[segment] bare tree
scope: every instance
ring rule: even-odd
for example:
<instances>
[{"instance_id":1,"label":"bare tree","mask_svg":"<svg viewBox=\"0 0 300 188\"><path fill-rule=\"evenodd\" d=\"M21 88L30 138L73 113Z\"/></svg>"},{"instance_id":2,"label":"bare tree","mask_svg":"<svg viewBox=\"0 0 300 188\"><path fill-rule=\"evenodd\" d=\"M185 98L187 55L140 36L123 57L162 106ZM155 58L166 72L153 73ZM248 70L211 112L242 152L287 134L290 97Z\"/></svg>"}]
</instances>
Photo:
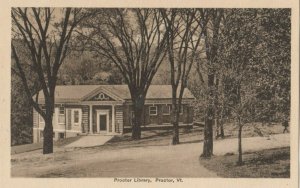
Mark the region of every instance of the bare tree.
<instances>
[{"instance_id":1,"label":"bare tree","mask_svg":"<svg viewBox=\"0 0 300 188\"><path fill-rule=\"evenodd\" d=\"M206 12L202 10L192 9L172 9L168 10L164 9L161 10L168 33L169 32L167 41L168 61L169 59L171 77L172 93L172 111L171 115L173 127L173 133L172 144L174 145L179 144L179 116L182 104L182 99L184 91L187 86L188 77L192 67L198 56L200 56L201 51L200 46L203 33L203 28L206 27L208 21Z\"/></svg>"},{"instance_id":2,"label":"bare tree","mask_svg":"<svg viewBox=\"0 0 300 188\"><path fill-rule=\"evenodd\" d=\"M12 66L12 70L20 77L23 83L29 102L45 121L43 150L43 154L53 153L53 130L52 119L54 111L55 91L58 71L61 65L68 54L69 50L69 45L73 31L78 23L85 17L81 15L81 9L74 9L68 8L64 9L44 8L12 8L11 12L12 24L12 37L11 46L13 59L16 66ZM45 100L45 112L39 105L38 98L40 91L36 96L34 100L33 95L37 92L30 89L28 81L33 75L37 76L37 81ZM25 61L22 55L20 48L22 46L27 48L25 55L29 57L29 61ZM27 66L31 67L32 73L28 74L24 71Z\"/></svg>"},{"instance_id":3,"label":"bare tree","mask_svg":"<svg viewBox=\"0 0 300 188\"><path fill-rule=\"evenodd\" d=\"M81 39L89 49L108 59L116 65L122 74L129 89L133 105L134 117L132 132L132 139L141 139L141 126L143 122L142 116L144 109L145 98L149 87L153 78L164 58L166 54L165 47L167 35L163 24L163 20L158 9L98 9L96 10L89 10L96 12L97 16L82 25Z\"/></svg>"}]
</instances>

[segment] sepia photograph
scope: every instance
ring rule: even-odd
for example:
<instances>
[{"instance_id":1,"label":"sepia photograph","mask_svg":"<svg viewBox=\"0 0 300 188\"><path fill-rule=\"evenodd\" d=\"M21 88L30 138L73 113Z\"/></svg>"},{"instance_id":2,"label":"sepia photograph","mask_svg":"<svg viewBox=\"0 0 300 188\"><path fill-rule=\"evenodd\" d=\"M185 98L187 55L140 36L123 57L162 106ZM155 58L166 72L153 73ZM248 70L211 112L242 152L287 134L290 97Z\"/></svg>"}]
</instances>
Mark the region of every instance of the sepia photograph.
<instances>
[{"instance_id":1,"label":"sepia photograph","mask_svg":"<svg viewBox=\"0 0 300 188\"><path fill-rule=\"evenodd\" d=\"M287 8L136 8L94 8L12 7L11 12L11 166L11 177L52 178L62 177L66 178L83 177L113 178L113 182L166 182L183 181L179 178L290 178L291 41L291 9Z\"/></svg>"}]
</instances>

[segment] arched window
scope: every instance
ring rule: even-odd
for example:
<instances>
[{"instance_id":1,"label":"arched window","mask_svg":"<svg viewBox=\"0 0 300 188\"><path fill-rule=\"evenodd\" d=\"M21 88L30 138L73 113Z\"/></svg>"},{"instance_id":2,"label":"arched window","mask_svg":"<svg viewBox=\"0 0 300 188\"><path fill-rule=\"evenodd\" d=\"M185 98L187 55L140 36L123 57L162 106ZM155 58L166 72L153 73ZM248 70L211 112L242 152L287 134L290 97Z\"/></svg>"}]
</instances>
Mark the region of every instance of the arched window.
<instances>
[{"instance_id":1,"label":"arched window","mask_svg":"<svg viewBox=\"0 0 300 188\"><path fill-rule=\"evenodd\" d=\"M102 93L101 92L98 96L99 99L105 99L105 95Z\"/></svg>"}]
</instances>

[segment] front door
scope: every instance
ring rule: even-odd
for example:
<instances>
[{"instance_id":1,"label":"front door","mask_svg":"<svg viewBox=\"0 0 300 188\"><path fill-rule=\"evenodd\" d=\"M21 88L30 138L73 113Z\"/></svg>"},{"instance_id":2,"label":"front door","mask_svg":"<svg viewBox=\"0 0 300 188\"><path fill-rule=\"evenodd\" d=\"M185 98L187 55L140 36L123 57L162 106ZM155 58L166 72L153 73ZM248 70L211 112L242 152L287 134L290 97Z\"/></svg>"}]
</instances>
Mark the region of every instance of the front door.
<instances>
[{"instance_id":1,"label":"front door","mask_svg":"<svg viewBox=\"0 0 300 188\"><path fill-rule=\"evenodd\" d=\"M107 129L107 115L105 114L106 115L99 114L99 118L100 122L99 125L100 123L100 131L106 131Z\"/></svg>"},{"instance_id":2,"label":"front door","mask_svg":"<svg viewBox=\"0 0 300 188\"><path fill-rule=\"evenodd\" d=\"M97 110L97 132L100 133L106 133L108 132L109 120L109 110Z\"/></svg>"}]
</instances>

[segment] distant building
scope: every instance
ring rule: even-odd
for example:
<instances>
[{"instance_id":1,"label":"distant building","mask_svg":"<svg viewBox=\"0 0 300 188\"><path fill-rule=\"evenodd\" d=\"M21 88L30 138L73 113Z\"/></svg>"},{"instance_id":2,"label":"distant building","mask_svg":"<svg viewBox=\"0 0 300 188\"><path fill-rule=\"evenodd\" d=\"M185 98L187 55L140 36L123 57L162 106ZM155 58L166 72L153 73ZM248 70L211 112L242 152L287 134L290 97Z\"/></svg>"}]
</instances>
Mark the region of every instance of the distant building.
<instances>
[{"instance_id":1,"label":"distant building","mask_svg":"<svg viewBox=\"0 0 300 188\"><path fill-rule=\"evenodd\" d=\"M55 111L53 118L54 140L75 136L82 134L105 134L109 135L122 134L126 128L130 129L132 121L133 115L132 105L130 93L127 85L66 85L62 86L57 86L55 96ZM166 124L170 124L171 104L171 98L172 94L171 85L151 85L148 90L145 102L145 107L143 121L143 126L157 126ZM188 104L195 99L194 97L188 89L186 89L183 96L183 104L179 119L180 124L192 124L193 120L193 108ZM33 109L33 142L39 142L43 139L44 121L42 117ZM39 95L39 103L43 109L45 104L42 92Z\"/></svg>"}]
</instances>

